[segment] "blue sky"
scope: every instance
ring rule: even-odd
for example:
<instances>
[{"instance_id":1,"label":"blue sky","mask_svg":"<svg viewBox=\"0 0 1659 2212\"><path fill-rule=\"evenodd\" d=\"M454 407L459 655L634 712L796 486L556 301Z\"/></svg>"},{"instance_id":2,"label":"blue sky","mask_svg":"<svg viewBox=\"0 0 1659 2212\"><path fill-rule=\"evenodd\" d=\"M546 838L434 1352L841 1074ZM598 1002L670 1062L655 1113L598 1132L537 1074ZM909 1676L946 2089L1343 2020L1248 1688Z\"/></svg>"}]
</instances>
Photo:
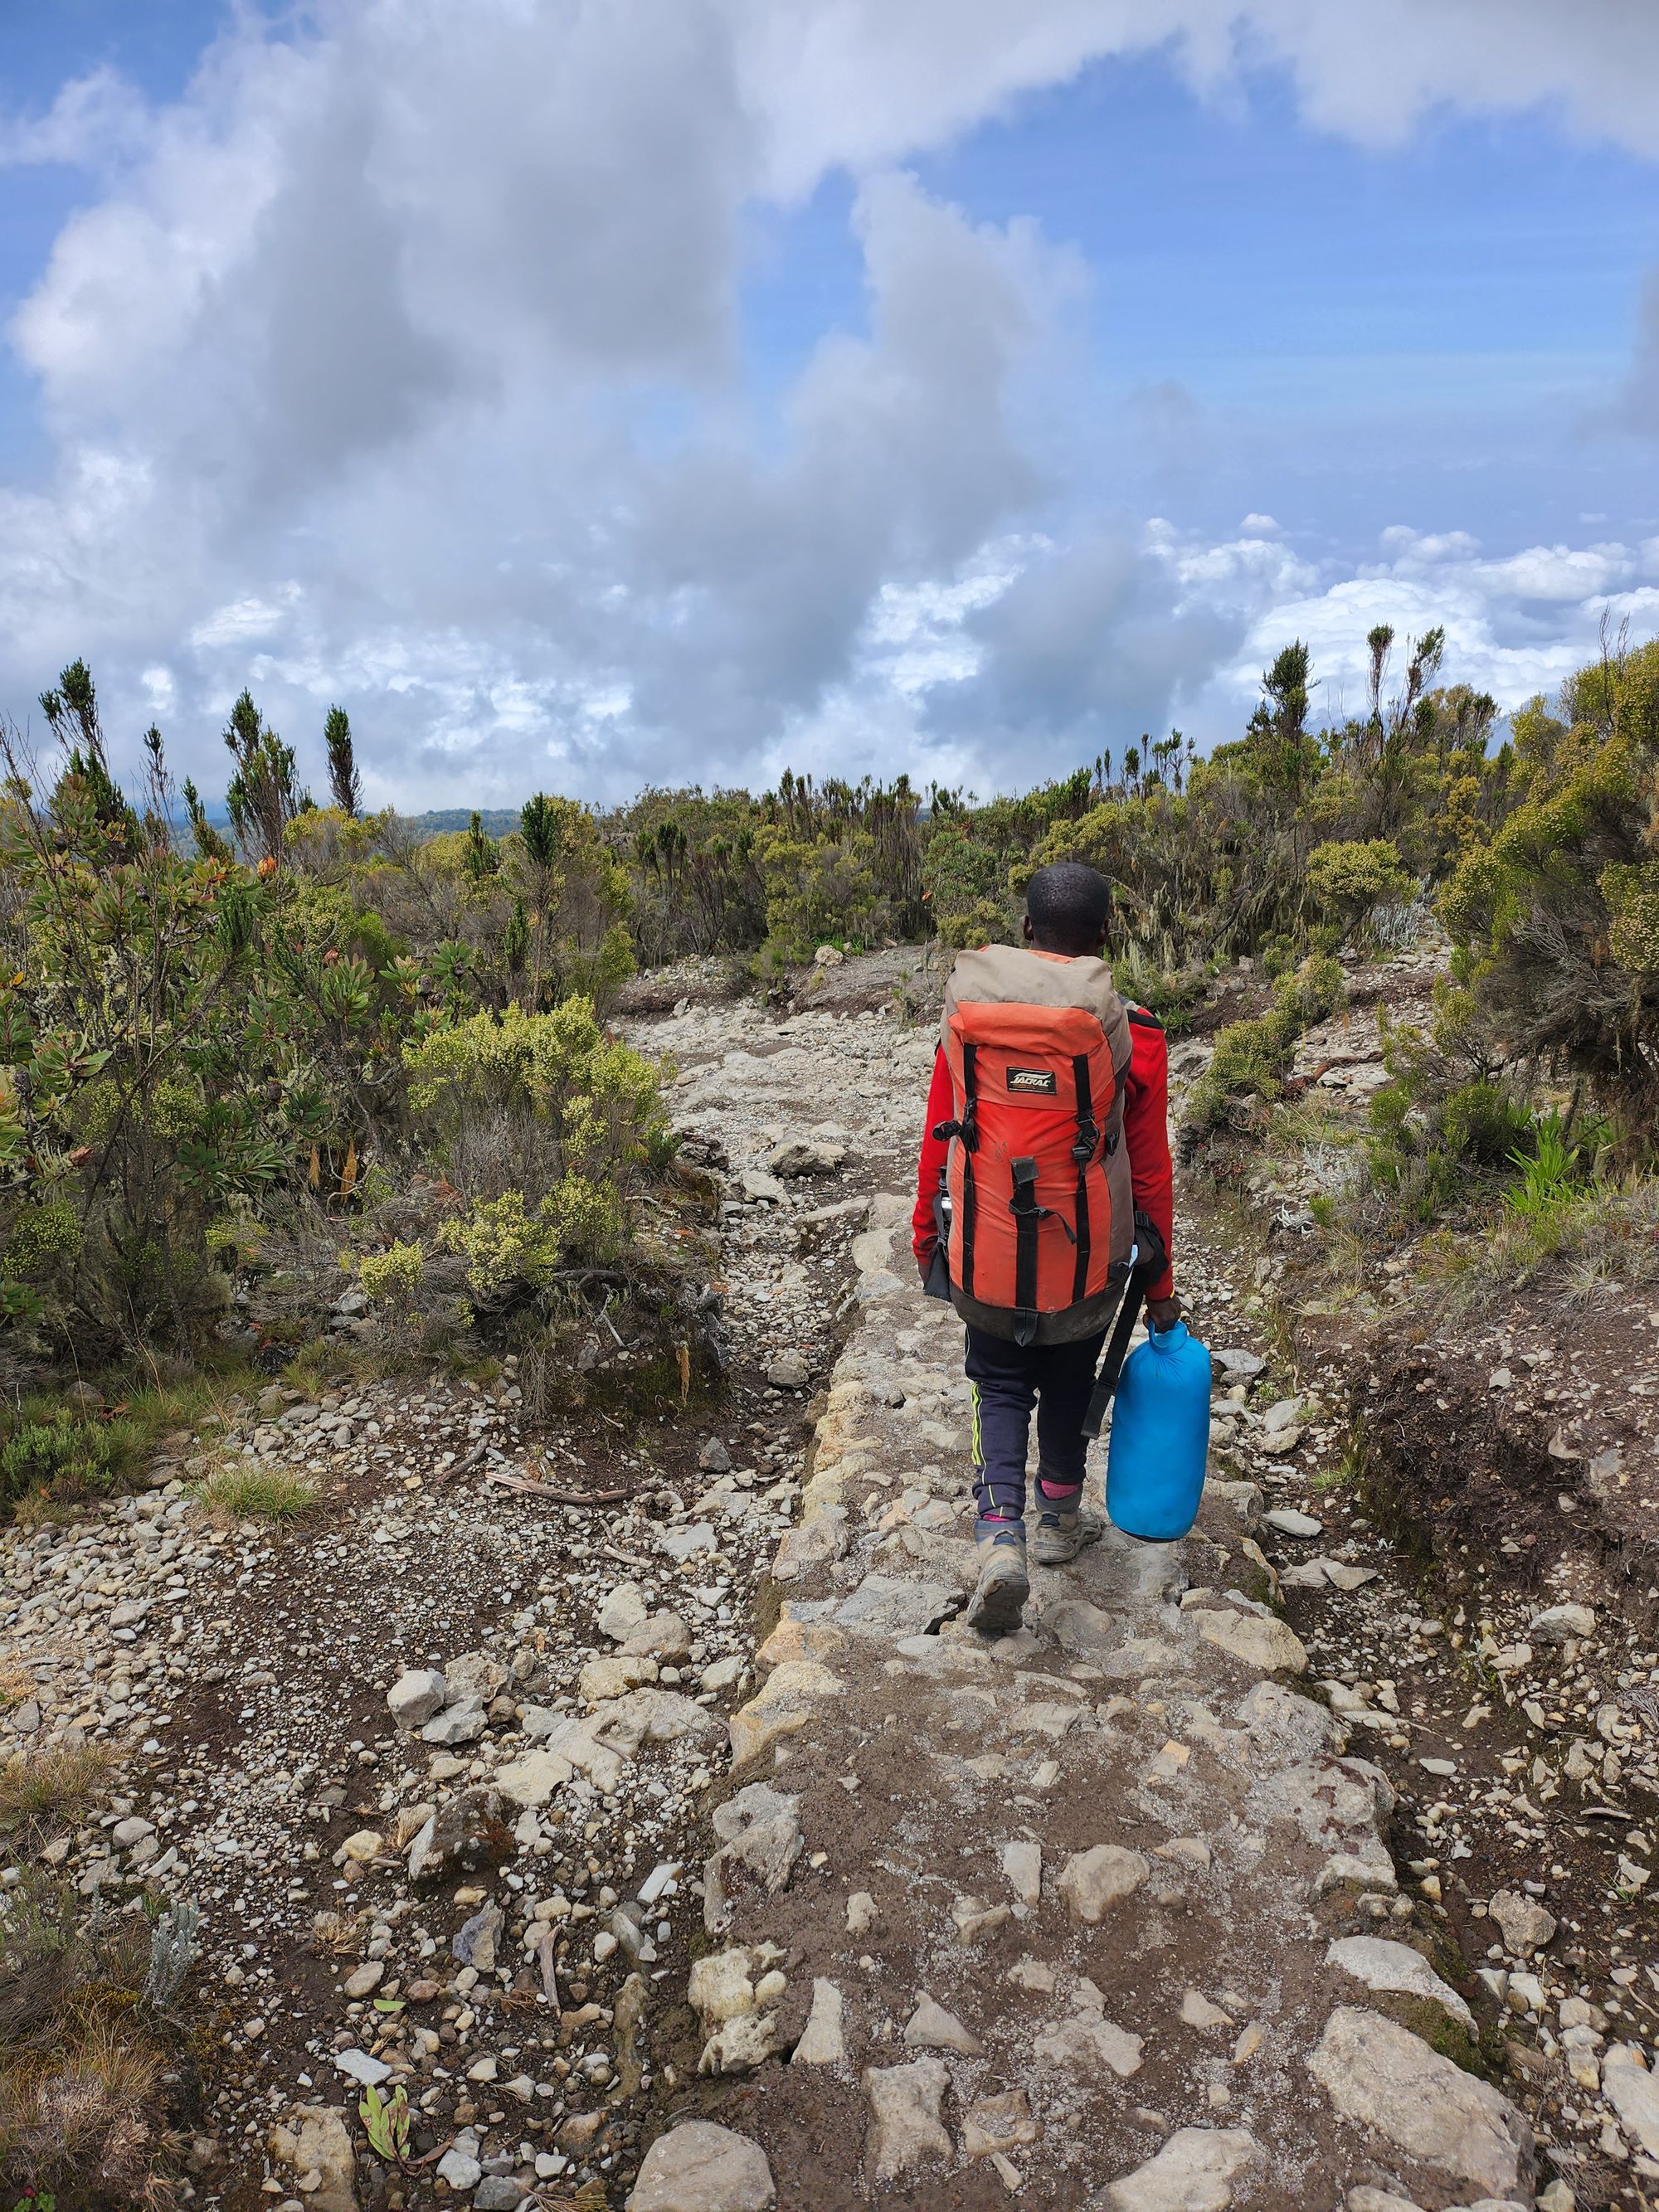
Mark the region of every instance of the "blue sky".
<instances>
[{"instance_id":1,"label":"blue sky","mask_svg":"<svg viewBox=\"0 0 1659 2212\"><path fill-rule=\"evenodd\" d=\"M616 0L605 9L400 0L373 12L325 3L274 29L257 10L114 0L0 0L0 701L16 718L72 650L93 660L122 743L157 716L182 767L217 769L217 726L245 681L308 757L331 701L349 705L376 796L415 804L511 799L536 783L616 798L650 779L768 781L784 763L1014 782L1175 720L1211 743L1237 728L1262 660L1291 634L1310 636L1334 708L1350 699L1369 623L1450 629L1449 669L1516 703L1584 658L1602 614L1659 629L1659 343L1642 322L1659 235L1659 51L1617 0L1590 0L1569 27L1537 0L1364 0L1310 29L1295 0L1250 0L1220 42L1212 0L1091 8L1088 0L892 0L878 12L804 0L784 18L749 0Z\"/></svg>"}]
</instances>

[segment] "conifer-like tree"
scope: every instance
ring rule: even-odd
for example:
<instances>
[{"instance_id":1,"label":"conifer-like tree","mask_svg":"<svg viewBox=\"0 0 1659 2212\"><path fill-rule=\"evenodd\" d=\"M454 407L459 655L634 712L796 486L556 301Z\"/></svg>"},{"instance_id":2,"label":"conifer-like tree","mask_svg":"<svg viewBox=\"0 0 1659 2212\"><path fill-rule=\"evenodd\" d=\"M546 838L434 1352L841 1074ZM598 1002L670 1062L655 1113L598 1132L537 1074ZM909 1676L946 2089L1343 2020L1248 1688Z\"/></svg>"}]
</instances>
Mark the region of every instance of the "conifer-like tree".
<instances>
[{"instance_id":1,"label":"conifer-like tree","mask_svg":"<svg viewBox=\"0 0 1659 2212\"><path fill-rule=\"evenodd\" d=\"M362 783L355 760L354 743L348 714L337 706L330 706L324 732L331 796L334 805L353 820L359 817L362 807Z\"/></svg>"}]
</instances>

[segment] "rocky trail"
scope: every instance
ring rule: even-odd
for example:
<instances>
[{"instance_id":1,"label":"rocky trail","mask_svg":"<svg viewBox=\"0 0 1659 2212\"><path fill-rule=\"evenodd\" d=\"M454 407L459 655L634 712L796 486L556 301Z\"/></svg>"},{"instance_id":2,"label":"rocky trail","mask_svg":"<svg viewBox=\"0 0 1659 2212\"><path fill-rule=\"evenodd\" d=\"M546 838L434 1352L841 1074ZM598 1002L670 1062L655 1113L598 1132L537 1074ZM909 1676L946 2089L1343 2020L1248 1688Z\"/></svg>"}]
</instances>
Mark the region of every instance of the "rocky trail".
<instances>
[{"instance_id":1,"label":"rocky trail","mask_svg":"<svg viewBox=\"0 0 1659 2212\"><path fill-rule=\"evenodd\" d=\"M1350 1437L1339 1361L1293 1374L1262 1257L1231 1214L1195 1211L1182 1282L1217 1358L1216 1453L1200 1528L1180 1547L1107 1540L1066 1570L1036 1570L1026 1629L990 1642L959 1626L973 1567L959 1325L918 1296L907 1249L908 1181L933 1036L871 1009L778 1016L748 1000L638 1017L633 1039L675 1060L674 1119L729 1163L722 1234L733 1393L710 1418L606 1452L522 1426L516 1383L375 1384L312 1398L278 1385L155 1467L151 1492L82 1523L5 1532L0 1615L9 1744L104 1743L120 1759L119 1796L46 1855L88 1896L136 1914L146 1893L201 1907L185 2196L226 2207L631 2206L634 2212L1027 2205L1141 2212L1641 2204L1659 2183L1654 1957L1643 1819L1625 1784L1652 1769L1659 1661L1592 1606L1516 1586L1454 1601L1335 1480ZM222 1457L310 1471L326 1492L319 1514L276 1533L212 1525L190 1485ZM406 2158L376 2154L356 2111L367 2084L411 2108Z\"/></svg>"}]
</instances>

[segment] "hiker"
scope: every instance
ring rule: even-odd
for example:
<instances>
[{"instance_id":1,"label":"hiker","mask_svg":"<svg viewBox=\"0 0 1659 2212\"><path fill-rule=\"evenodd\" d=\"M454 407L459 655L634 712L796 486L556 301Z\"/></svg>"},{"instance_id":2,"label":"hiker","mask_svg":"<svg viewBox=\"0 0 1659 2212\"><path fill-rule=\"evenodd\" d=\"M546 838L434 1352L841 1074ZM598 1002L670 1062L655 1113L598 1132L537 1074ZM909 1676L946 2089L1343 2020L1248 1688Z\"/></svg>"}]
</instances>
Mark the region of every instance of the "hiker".
<instances>
[{"instance_id":1,"label":"hiker","mask_svg":"<svg viewBox=\"0 0 1659 2212\"><path fill-rule=\"evenodd\" d=\"M948 985L921 1153L912 1245L929 1294L949 1297L967 1325L965 1371L972 1385L977 1579L966 1623L992 1634L1018 1628L1029 1590L1025 1553L1026 1455L1030 1413L1037 1408L1039 1516L1033 1547L1039 1565L1063 1565L1103 1533L1103 1516L1083 1503L1087 1415L1106 1335L1134 1267L1152 1328L1171 1329L1182 1313L1171 1285L1172 1169L1167 1128L1167 1048L1161 1024L1120 999L1103 954L1109 937L1111 887L1094 868L1062 862L1039 869L1029 885L1023 947L994 945L959 955Z\"/></svg>"}]
</instances>

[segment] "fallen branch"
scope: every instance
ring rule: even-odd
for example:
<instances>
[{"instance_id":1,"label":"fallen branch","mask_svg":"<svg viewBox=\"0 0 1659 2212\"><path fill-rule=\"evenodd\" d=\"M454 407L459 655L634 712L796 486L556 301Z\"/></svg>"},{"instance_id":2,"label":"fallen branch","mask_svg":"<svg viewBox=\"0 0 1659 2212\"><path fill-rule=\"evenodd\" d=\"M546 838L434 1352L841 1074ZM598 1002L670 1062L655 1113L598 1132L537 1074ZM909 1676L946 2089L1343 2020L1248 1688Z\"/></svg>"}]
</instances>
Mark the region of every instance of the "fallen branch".
<instances>
[{"instance_id":1,"label":"fallen branch","mask_svg":"<svg viewBox=\"0 0 1659 2212\"><path fill-rule=\"evenodd\" d=\"M594 1506L620 1502L632 1496L641 1485L640 1481L623 1487L601 1492L582 1492L562 1489L493 1470L485 1477L488 1483L515 1492L562 1504L580 1506Z\"/></svg>"}]
</instances>

